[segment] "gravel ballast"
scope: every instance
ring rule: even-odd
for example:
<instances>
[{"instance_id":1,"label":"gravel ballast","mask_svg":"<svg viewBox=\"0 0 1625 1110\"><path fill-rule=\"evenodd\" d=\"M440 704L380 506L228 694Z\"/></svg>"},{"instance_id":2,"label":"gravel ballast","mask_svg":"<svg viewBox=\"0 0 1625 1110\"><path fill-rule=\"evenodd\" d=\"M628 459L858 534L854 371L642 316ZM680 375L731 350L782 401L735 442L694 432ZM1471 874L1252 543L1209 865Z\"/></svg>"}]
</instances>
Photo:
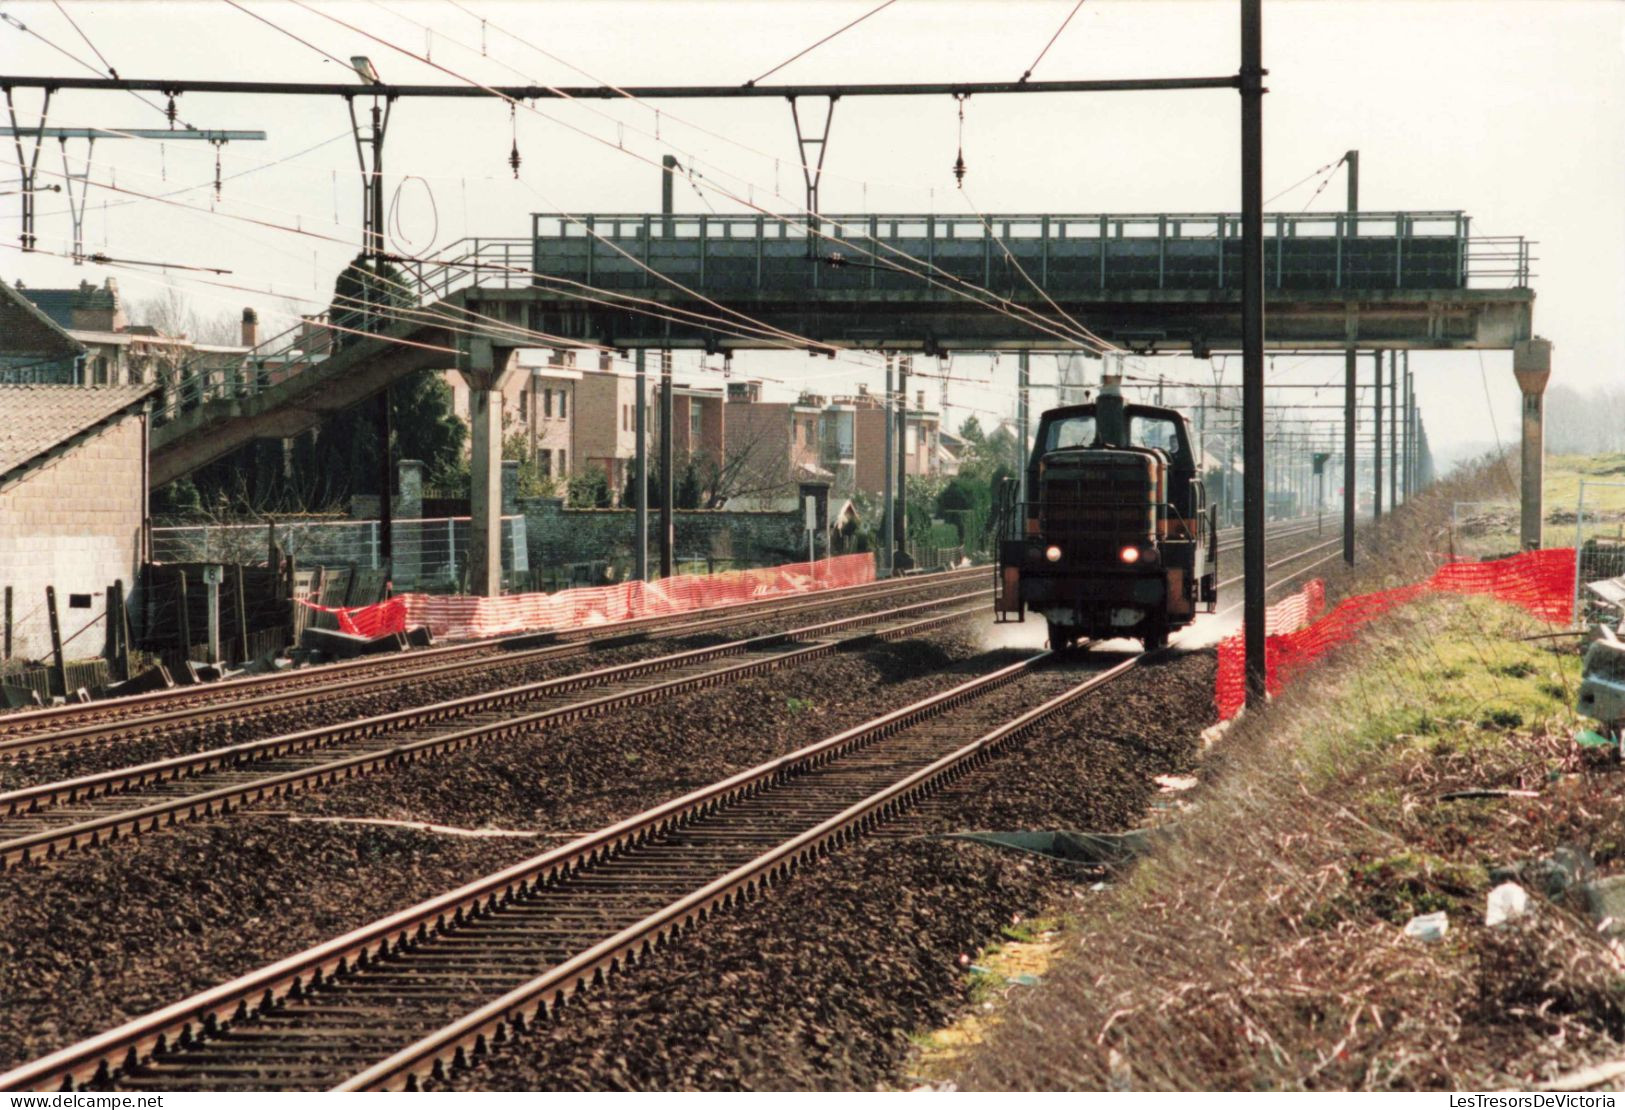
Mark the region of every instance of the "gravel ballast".
<instances>
[{"instance_id":1,"label":"gravel ballast","mask_svg":"<svg viewBox=\"0 0 1625 1110\"><path fill-rule=\"evenodd\" d=\"M1212 719L1213 657L1201 653L1178 656L1127 676L1085 700L1047 731L959 782L904 821L810 866L765 898L716 918L567 1011L562 1019L452 1082L462 1089L863 1089L904 1084L911 1036L942 1026L963 1008L967 996L963 961L999 936L1000 926L1064 902L1088 909L1077 869L934 836L955 829L1071 828L1111 832L1138 825L1157 789L1151 777L1192 767L1199 733Z\"/></svg>"},{"instance_id":2,"label":"gravel ballast","mask_svg":"<svg viewBox=\"0 0 1625 1110\"><path fill-rule=\"evenodd\" d=\"M511 687L788 630L969 592L970 583L922 583L919 588L884 597L841 601L832 598L828 607L776 616L766 613L741 618L740 624L692 636L662 638L517 666L501 652L486 658L487 665L457 678L403 678L399 683L371 693L336 696L296 708L243 711L199 725L173 728L155 735L38 756L25 761L0 761L0 791L79 776L422 706Z\"/></svg>"},{"instance_id":3,"label":"gravel ballast","mask_svg":"<svg viewBox=\"0 0 1625 1110\"><path fill-rule=\"evenodd\" d=\"M239 813L67 855L52 863L0 874L0 1045L0 1066L18 1063L360 925L698 786L1019 658L1025 651L981 651L982 628L970 620L914 640L829 656L795 668L571 724L504 747L478 746L431 762L351 781L325 793L298 797L279 807L302 815L412 821L546 833L546 838L464 838L378 825L289 820L281 814Z\"/></svg>"}]
</instances>

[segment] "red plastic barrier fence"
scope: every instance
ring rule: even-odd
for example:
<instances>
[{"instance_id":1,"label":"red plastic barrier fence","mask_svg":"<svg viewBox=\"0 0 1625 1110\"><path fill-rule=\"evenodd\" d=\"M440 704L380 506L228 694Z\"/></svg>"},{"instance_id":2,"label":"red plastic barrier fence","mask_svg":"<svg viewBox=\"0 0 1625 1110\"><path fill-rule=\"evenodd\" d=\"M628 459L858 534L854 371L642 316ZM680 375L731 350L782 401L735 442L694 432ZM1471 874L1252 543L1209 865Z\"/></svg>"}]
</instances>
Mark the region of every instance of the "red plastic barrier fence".
<instances>
[{"instance_id":1,"label":"red plastic barrier fence","mask_svg":"<svg viewBox=\"0 0 1625 1110\"><path fill-rule=\"evenodd\" d=\"M1347 598L1320 619L1309 621L1324 605L1324 585L1317 579L1297 595L1269 609L1266 621L1266 690L1274 697L1300 673L1332 649L1354 638L1360 628L1388 611L1427 592L1487 594L1518 605L1542 619L1559 624L1570 620L1576 568L1573 547L1534 551L1490 562L1458 562L1441 567L1426 582ZM1240 634L1225 639L1219 646L1215 698L1220 719L1231 719L1245 705L1245 649Z\"/></svg>"},{"instance_id":2,"label":"red plastic barrier fence","mask_svg":"<svg viewBox=\"0 0 1625 1110\"><path fill-rule=\"evenodd\" d=\"M577 588L552 594L536 593L490 597L404 594L373 606L335 611L341 629L373 637L415 626L427 626L437 640L473 639L530 631L577 627L742 603L757 599L868 583L875 579L874 559L869 553L773 567L727 572L711 575L686 575L650 582L633 581L600 587Z\"/></svg>"}]
</instances>

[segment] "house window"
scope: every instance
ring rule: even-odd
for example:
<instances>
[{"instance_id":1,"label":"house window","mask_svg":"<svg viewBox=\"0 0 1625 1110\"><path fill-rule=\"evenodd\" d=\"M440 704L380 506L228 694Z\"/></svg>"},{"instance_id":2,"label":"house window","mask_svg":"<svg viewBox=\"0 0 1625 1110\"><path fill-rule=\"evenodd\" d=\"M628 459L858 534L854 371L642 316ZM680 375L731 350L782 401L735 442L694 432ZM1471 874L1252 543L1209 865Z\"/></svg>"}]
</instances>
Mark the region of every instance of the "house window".
<instances>
[{"instance_id":1,"label":"house window","mask_svg":"<svg viewBox=\"0 0 1625 1110\"><path fill-rule=\"evenodd\" d=\"M558 401L557 412L560 420L568 418L567 403L568 393L562 389L558 391Z\"/></svg>"},{"instance_id":2,"label":"house window","mask_svg":"<svg viewBox=\"0 0 1625 1110\"><path fill-rule=\"evenodd\" d=\"M629 410L629 406L623 404L621 407L622 423L622 432L630 430Z\"/></svg>"},{"instance_id":3,"label":"house window","mask_svg":"<svg viewBox=\"0 0 1625 1110\"><path fill-rule=\"evenodd\" d=\"M699 444L702 434L702 410L700 404L696 403L690 406L690 449L692 450Z\"/></svg>"},{"instance_id":4,"label":"house window","mask_svg":"<svg viewBox=\"0 0 1625 1110\"><path fill-rule=\"evenodd\" d=\"M543 405L543 414L544 418L551 418L553 415L553 391L549 389L542 391Z\"/></svg>"},{"instance_id":5,"label":"house window","mask_svg":"<svg viewBox=\"0 0 1625 1110\"><path fill-rule=\"evenodd\" d=\"M538 455L537 463L540 476L544 478L548 478L552 476L552 450L544 448L539 450Z\"/></svg>"}]
</instances>

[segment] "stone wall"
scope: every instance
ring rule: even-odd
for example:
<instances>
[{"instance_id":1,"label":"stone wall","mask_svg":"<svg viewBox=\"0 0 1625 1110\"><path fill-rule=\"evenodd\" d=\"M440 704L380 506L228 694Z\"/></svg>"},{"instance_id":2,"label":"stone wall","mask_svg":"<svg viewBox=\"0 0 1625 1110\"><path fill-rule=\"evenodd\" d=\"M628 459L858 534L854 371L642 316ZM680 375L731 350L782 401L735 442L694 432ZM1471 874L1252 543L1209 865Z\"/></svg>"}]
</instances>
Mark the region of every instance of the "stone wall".
<instances>
[{"instance_id":1,"label":"stone wall","mask_svg":"<svg viewBox=\"0 0 1625 1110\"><path fill-rule=\"evenodd\" d=\"M681 560L704 558L729 561L736 566L765 566L805 560L807 551L807 539L801 512L755 512L696 510L677 510L674 514L676 541L674 555ZM577 563L609 562L623 578L633 562L635 511L630 509L566 509L559 498L524 498L519 501L520 512L525 516L530 562L532 568L561 567ZM658 510L650 510L650 567L658 566ZM818 556L827 554L820 539Z\"/></svg>"}]
</instances>

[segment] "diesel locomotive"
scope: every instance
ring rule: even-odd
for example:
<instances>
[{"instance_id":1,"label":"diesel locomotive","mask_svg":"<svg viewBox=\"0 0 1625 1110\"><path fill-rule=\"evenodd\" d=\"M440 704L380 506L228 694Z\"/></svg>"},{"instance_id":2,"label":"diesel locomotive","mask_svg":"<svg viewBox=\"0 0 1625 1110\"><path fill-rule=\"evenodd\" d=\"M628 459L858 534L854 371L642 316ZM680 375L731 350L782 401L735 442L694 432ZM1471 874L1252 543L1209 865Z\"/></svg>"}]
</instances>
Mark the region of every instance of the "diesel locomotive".
<instances>
[{"instance_id":1,"label":"diesel locomotive","mask_svg":"<svg viewBox=\"0 0 1625 1110\"><path fill-rule=\"evenodd\" d=\"M1086 640L1120 637L1139 638L1149 651L1166 645L1170 634L1193 621L1200 607L1211 613L1217 604L1217 514L1207 502L1187 418L1177 410L1128 402L1109 384L1093 402L1043 412L1026 475L1026 500L1019 500L1013 480L1001 497L997 619L1022 619L1029 610L1047 620L1051 645L1059 650Z\"/></svg>"}]
</instances>

